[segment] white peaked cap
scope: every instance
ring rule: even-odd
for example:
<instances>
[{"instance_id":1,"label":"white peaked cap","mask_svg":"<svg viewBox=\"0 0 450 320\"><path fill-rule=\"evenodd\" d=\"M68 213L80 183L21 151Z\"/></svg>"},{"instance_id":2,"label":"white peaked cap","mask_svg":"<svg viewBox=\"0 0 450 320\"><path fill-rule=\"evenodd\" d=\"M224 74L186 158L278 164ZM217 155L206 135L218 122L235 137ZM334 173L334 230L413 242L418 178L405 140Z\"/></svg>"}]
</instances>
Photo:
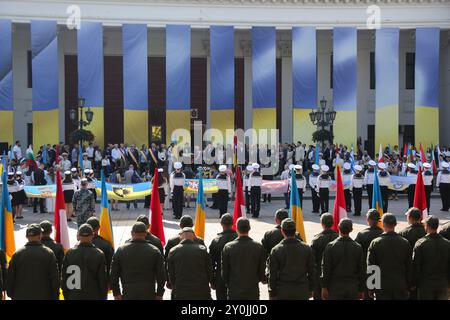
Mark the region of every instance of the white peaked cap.
<instances>
[{"instance_id":1,"label":"white peaked cap","mask_svg":"<svg viewBox=\"0 0 450 320\"><path fill-rule=\"evenodd\" d=\"M347 170L349 170L351 167L350 163L346 162L345 164L344 162L343 168Z\"/></svg>"},{"instance_id":2,"label":"white peaked cap","mask_svg":"<svg viewBox=\"0 0 450 320\"><path fill-rule=\"evenodd\" d=\"M442 162L442 167L445 168L449 168L450 165L448 165L450 164L446 162Z\"/></svg>"},{"instance_id":3,"label":"white peaked cap","mask_svg":"<svg viewBox=\"0 0 450 320\"><path fill-rule=\"evenodd\" d=\"M374 160L370 160L368 164L371 166L376 166L376 162Z\"/></svg>"},{"instance_id":4,"label":"white peaked cap","mask_svg":"<svg viewBox=\"0 0 450 320\"><path fill-rule=\"evenodd\" d=\"M315 164L313 164L312 167L313 170L319 170L320 169L319 165Z\"/></svg>"},{"instance_id":5,"label":"white peaked cap","mask_svg":"<svg viewBox=\"0 0 450 320\"><path fill-rule=\"evenodd\" d=\"M159 168L158 171L159 172L163 172L163 168Z\"/></svg>"},{"instance_id":6,"label":"white peaked cap","mask_svg":"<svg viewBox=\"0 0 450 320\"><path fill-rule=\"evenodd\" d=\"M424 164L423 162L423 167L428 169L431 168L431 164L426 162Z\"/></svg>"},{"instance_id":7,"label":"white peaked cap","mask_svg":"<svg viewBox=\"0 0 450 320\"><path fill-rule=\"evenodd\" d=\"M321 170L325 172L329 171L329 167L326 165L322 165L321 168Z\"/></svg>"},{"instance_id":8,"label":"white peaked cap","mask_svg":"<svg viewBox=\"0 0 450 320\"><path fill-rule=\"evenodd\" d=\"M64 173L65 175L69 175L72 173L69 171L65 171Z\"/></svg>"},{"instance_id":9,"label":"white peaked cap","mask_svg":"<svg viewBox=\"0 0 450 320\"><path fill-rule=\"evenodd\" d=\"M246 170L249 171L253 171L253 167L251 165L247 165Z\"/></svg>"},{"instance_id":10,"label":"white peaked cap","mask_svg":"<svg viewBox=\"0 0 450 320\"><path fill-rule=\"evenodd\" d=\"M378 167L381 169L386 169L386 164L382 162L378 164Z\"/></svg>"},{"instance_id":11,"label":"white peaked cap","mask_svg":"<svg viewBox=\"0 0 450 320\"><path fill-rule=\"evenodd\" d=\"M416 165L412 163L408 163L408 167L412 169L416 169Z\"/></svg>"},{"instance_id":12,"label":"white peaked cap","mask_svg":"<svg viewBox=\"0 0 450 320\"><path fill-rule=\"evenodd\" d=\"M182 166L181 162L175 162L174 164L174 168L177 169L181 169L182 167Z\"/></svg>"},{"instance_id":13,"label":"white peaked cap","mask_svg":"<svg viewBox=\"0 0 450 320\"><path fill-rule=\"evenodd\" d=\"M252 167L255 169L259 169L260 167L261 166L257 163L252 163Z\"/></svg>"},{"instance_id":14,"label":"white peaked cap","mask_svg":"<svg viewBox=\"0 0 450 320\"><path fill-rule=\"evenodd\" d=\"M219 168L219 172L225 172L227 170L227 166L225 165L220 165Z\"/></svg>"},{"instance_id":15,"label":"white peaked cap","mask_svg":"<svg viewBox=\"0 0 450 320\"><path fill-rule=\"evenodd\" d=\"M356 171L362 171L362 166L358 165L355 165L354 168Z\"/></svg>"},{"instance_id":16,"label":"white peaked cap","mask_svg":"<svg viewBox=\"0 0 450 320\"><path fill-rule=\"evenodd\" d=\"M71 171L73 172L77 172L77 169L76 168L72 168Z\"/></svg>"},{"instance_id":17,"label":"white peaked cap","mask_svg":"<svg viewBox=\"0 0 450 320\"><path fill-rule=\"evenodd\" d=\"M294 166L295 171L296 170L298 170L302 169L302 166L297 164L297 165Z\"/></svg>"}]
</instances>

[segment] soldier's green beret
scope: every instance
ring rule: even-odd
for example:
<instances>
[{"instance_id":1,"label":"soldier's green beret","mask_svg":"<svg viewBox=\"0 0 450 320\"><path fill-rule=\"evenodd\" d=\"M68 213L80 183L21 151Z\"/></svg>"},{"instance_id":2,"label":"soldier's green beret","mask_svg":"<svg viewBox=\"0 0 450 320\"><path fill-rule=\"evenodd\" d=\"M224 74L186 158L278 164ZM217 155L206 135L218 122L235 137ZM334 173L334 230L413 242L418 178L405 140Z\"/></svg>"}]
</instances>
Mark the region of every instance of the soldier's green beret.
<instances>
[{"instance_id":1,"label":"soldier's green beret","mask_svg":"<svg viewBox=\"0 0 450 320\"><path fill-rule=\"evenodd\" d=\"M385 213L387 214L383 214L382 219L383 224L385 224L389 226L395 226L397 223L396 217L392 214L390 213Z\"/></svg>"},{"instance_id":2,"label":"soldier's green beret","mask_svg":"<svg viewBox=\"0 0 450 320\"><path fill-rule=\"evenodd\" d=\"M352 220L348 219L349 218L344 218L339 222L339 226L338 226L341 233L346 234L350 233L352 231L353 225Z\"/></svg>"},{"instance_id":3,"label":"soldier's green beret","mask_svg":"<svg viewBox=\"0 0 450 320\"><path fill-rule=\"evenodd\" d=\"M294 221L291 219L289 218L287 218L282 221L281 226L282 230L287 231L291 231L296 230L296 226Z\"/></svg>"},{"instance_id":4,"label":"soldier's green beret","mask_svg":"<svg viewBox=\"0 0 450 320\"><path fill-rule=\"evenodd\" d=\"M149 224L149 219L147 215L139 215L136 220L137 222L141 222L145 224L147 227Z\"/></svg>"},{"instance_id":5,"label":"soldier's green beret","mask_svg":"<svg viewBox=\"0 0 450 320\"><path fill-rule=\"evenodd\" d=\"M180 232L179 234L181 235L182 234L188 232L194 233L194 230L190 227L184 227Z\"/></svg>"},{"instance_id":6,"label":"soldier's green beret","mask_svg":"<svg viewBox=\"0 0 450 320\"><path fill-rule=\"evenodd\" d=\"M86 223L84 224L83 224L79 227L78 232L79 236L85 237L93 235L93 231L92 226Z\"/></svg>"},{"instance_id":7,"label":"soldier's green beret","mask_svg":"<svg viewBox=\"0 0 450 320\"><path fill-rule=\"evenodd\" d=\"M242 232L246 232L250 230L250 221L246 218L245 218L242 217L237 220L236 225L237 229Z\"/></svg>"},{"instance_id":8,"label":"soldier's green beret","mask_svg":"<svg viewBox=\"0 0 450 320\"><path fill-rule=\"evenodd\" d=\"M132 227L132 232L135 233L146 233L147 231L147 225L145 223L141 222L136 222Z\"/></svg>"},{"instance_id":9,"label":"soldier's green beret","mask_svg":"<svg viewBox=\"0 0 450 320\"><path fill-rule=\"evenodd\" d=\"M233 216L232 218L231 214L227 213L223 215L222 214L221 220L221 224L224 225L228 226L233 224Z\"/></svg>"},{"instance_id":10,"label":"soldier's green beret","mask_svg":"<svg viewBox=\"0 0 450 320\"><path fill-rule=\"evenodd\" d=\"M378 210L374 209L369 209L366 215L369 220L377 221L380 220L380 214Z\"/></svg>"},{"instance_id":11,"label":"soldier's green beret","mask_svg":"<svg viewBox=\"0 0 450 320\"><path fill-rule=\"evenodd\" d=\"M36 236L42 234L42 229L39 224L34 224L36 223L29 225L26 230L26 235L27 237L32 236Z\"/></svg>"},{"instance_id":12,"label":"soldier's green beret","mask_svg":"<svg viewBox=\"0 0 450 320\"><path fill-rule=\"evenodd\" d=\"M95 230L100 227L100 222L98 218L94 216L90 217L86 222L86 223L91 226L93 230Z\"/></svg>"},{"instance_id":13,"label":"soldier's green beret","mask_svg":"<svg viewBox=\"0 0 450 320\"><path fill-rule=\"evenodd\" d=\"M46 220L43 221L39 223L41 224L39 224L42 230L42 232L47 233L51 232L52 230L52 223L50 221Z\"/></svg>"},{"instance_id":14,"label":"soldier's green beret","mask_svg":"<svg viewBox=\"0 0 450 320\"><path fill-rule=\"evenodd\" d=\"M185 215L181 217L180 222L180 228L183 229L184 227L188 227L192 228L194 224L193 221L192 217L188 215Z\"/></svg>"}]
</instances>

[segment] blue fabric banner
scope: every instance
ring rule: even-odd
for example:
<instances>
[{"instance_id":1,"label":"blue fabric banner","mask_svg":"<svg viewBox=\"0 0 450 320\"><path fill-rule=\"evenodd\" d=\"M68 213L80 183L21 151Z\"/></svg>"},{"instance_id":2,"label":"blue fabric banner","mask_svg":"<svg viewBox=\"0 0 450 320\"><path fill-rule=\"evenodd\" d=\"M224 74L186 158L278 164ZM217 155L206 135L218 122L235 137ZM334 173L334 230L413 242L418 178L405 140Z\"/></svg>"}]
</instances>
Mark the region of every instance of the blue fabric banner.
<instances>
[{"instance_id":1,"label":"blue fabric banner","mask_svg":"<svg viewBox=\"0 0 450 320\"><path fill-rule=\"evenodd\" d=\"M56 21L36 21L31 21L31 38L32 60L32 83L33 87L32 94L32 105L33 111L44 111L58 109L58 56L57 52L58 48L57 39L57 26Z\"/></svg>"},{"instance_id":2,"label":"blue fabric banner","mask_svg":"<svg viewBox=\"0 0 450 320\"><path fill-rule=\"evenodd\" d=\"M81 27L78 31L77 36L78 64L78 95L84 98L87 107L104 107L104 92L103 39L103 27L101 23L97 22L82 22Z\"/></svg>"},{"instance_id":3,"label":"blue fabric banner","mask_svg":"<svg viewBox=\"0 0 450 320\"><path fill-rule=\"evenodd\" d=\"M124 24L122 37L123 41L123 71L124 93L124 108L132 110L148 110L148 88L147 51L147 25L143 24Z\"/></svg>"},{"instance_id":4,"label":"blue fabric banner","mask_svg":"<svg viewBox=\"0 0 450 320\"><path fill-rule=\"evenodd\" d=\"M190 72L191 30L189 25L167 25L166 30L166 108L170 110L190 110Z\"/></svg>"},{"instance_id":5,"label":"blue fabric banner","mask_svg":"<svg viewBox=\"0 0 450 320\"><path fill-rule=\"evenodd\" d=\"M316 37L316 29L313 27L292 27L292 69L293 91L293 108L314 109L317 107L317 60Z\"/></svg>"},{"instance_id":6,"label":"blue fabric banner","mask_svg":"<svg viewBox=\"0 0 450 320\"><path fill-rule=\"evenodd\" d=\"M211 26L210 31L210 53L211 59L210 70L211 78L211 110L234 109L234 80L235 76L234 69L234 28L231 26Z\"/></svg>"},{"instance_id":7,"label":"blue fabric banner","mask_svg":"<svg viewBox=\"0 0 450 320\"><path fill-rule=\"evenodd\" d=\"M252 86L253 108L276 108L276 31L275 27L252 27Z\"/></svg>"},{"instance_id":8,"label":"blue fabric banner","mask_svg":"<svg viewBox=\"0 0 450 320\"><path fill-rule=\"evenodd\" d=\"M6 20L2 19L0 22L0 42L2 45L0 51L0 111L13 111L13 86L12 63L12 25L11 20Z\"/></svg>"},{"instance_id":9,"label":"blue fabric banner","mask_svg":"<svg viewBox=\"0 0 450 320\"><path fill-rule=\"evenodd\" d=\"M333 29L333 105L335 111L343 110L356 111L357 103L357 29L353 27L338 27Z\"/></svg>"}]
</instances>

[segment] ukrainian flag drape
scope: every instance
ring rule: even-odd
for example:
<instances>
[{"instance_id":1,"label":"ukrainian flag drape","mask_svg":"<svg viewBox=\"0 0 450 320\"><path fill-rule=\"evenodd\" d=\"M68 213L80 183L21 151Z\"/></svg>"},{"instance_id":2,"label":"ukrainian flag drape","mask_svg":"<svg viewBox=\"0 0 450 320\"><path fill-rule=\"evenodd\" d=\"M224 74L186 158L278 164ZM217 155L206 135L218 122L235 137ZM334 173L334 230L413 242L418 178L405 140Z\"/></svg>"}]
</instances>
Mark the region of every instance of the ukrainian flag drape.
<instances>
[{"instance_id":1,"label":"ukrainian flag drape","mask_svg":"<svg viewBox=\"0 0 450 320\"><path fill-rule=\"evenodd\" d=\"M143 144L148 144L148 70L147 66L148 62L147 43L147 25L143 24L124 24L122 29L123 51L123 79L124 101L124 139L125 143L138 145L139 147Z\"/></svg>"},{"instance_id":2,"label":"ukrainian flag drape","mask_svg":"<svg viewBox=\"0 0 450 320\"><path fill-rule=\"evenodd\" d=\"M416 35L415 72L415 131L416 143L421 142L427 145L439 142L439 58L440 28L416 28Z\"/></svg>"},{"instance_id":3,"label":"ukrainian flag drape","mask_svg":"<svg viewBox=\"0 0 450 320\"><path fill-rule=\"evenodd\" d=\"M12 209L7 184L7 173L5 169L2 174L2 195L0 213L0 249L6 253L7 261L9 261L15 251L14 226L13 222ZM3 166L6 167L5 160L3 162Z\"/></svg>"},{"instance_id":4,"label":"ukrainian flag drape","mask_svg":"<svg viewBox=\"0 0 450 320\"><path fill-rule=\"evenodd\" d=\"M77 33L78 67L78 96L84 98L86 107L89 107L94 113L93 121L84 128L90 131L95 135L95 141L99 146L104 146L104 80L103 47L103 27L101 23L97 22L91 22L83 21Z\"/></svg>"},{"instance_id":5,"label":"ukrainian flag drape","mask_svg":"<svg viewBox=\"0 0 450 320\"><path fill-rule=\"evenodd\" d=\"M33 143L36 153L43 144L57 144L59 141L59 118L58 83L58 55L57 26L56 21L36 21L31 21L31 38L32 60L32 93Z\"/></svg>"},{"instance_id":6,"label":"ukrainian flag drape","mask_svg":"<svg viewBox=\"0 0 450 320\"><path fill-rule=\"evenodd\" d=\"M376 87L376 105L375 128L375 146L381 145L398 145L399 106L399 28L384 28L376 30L375 59Z\"/></svg>"},{"instance_id":7,"label":"ukrainian flag drape","mask_svg":"<svg viewBox=\"0 0 450 320\"><path fill-rule=\"evenodd\" d=\"M275 27L252 27L252 94L253 116L253 128L257 130L260 129L276 129L276 31Z\"/></svg>"},{"instance_id":8,"label":"ukrainian flag drape","mask_svg":"<svg viewBox=\"0 0 450 320\"><path fill-rule=\"evenodd\" d=\"M0 142L7 142L11 144L13 143L14 120L13 116L14 112L13 97L13 85L12 62L12 25L11 20L0 19L0 42L2 45L0 52L0 129Z\"/></svg>"},{"instance_id":9,"label":"ukrainian flag drape","mask_svg":"<svg viewBox=\"0 0 450 320\"><path fill-rule=\"evenodd\" d=\"M109 242L114 249L114 241L112 223L108 199L106 185L106 181L104 172L102 169L101 174L101 203L100 224L99 235Z\"/></svg>"},{"instance_id":10,"label":"ukrainian flag drape","mask_svg":"<svg viewBox=\"0 0 450 320\"><path fill-rule=\"evenodd\" d=\"M335 140L347 146L356 143L357 137L357 44L357 29L354 27L338 27L333 29L333 105L336 112L336 118L333 127L334 136Z\"/></svg>"},{"instance_id":11,"label":"ukrainian flag drape","mask_svg":"<svg viewBox=\"0 0 450 320\"><path fill-rule=\"evenodd\" d=\"M190 85L191 29L189 25L167 25L166 28L166 135L167 143L174 142L181 143L180 137L174 134L174 130L179 129L187 129L190 133ZM186 142L190 143L190 141L183 141Z\"/></svg>"},{"instance_id":12,"label":"ukrainian flag drape","mask_svg":"<svg viewBox=\"0 0 450 320\"><path fill-rule=\"evenodd\" d=\"M196 236L202 239L205 239L205 220L206 222L205 205L204 195L203 184L202 174L200 171L199 178L199 185L197 194L196 207L196 214L194 230Z\"/></svg>"},{"instance_id":13,"label":"ukrainian flag drape","mask_svg":"<svg viewBox=\"0 0 450 320\"><path fill-rule=\"evenodd\" d=\"M300 234L301 238L305 243L307 242L302 211L301 206L296 180L296 175L294 170L291 171L290 194L290 217L295 221L296 227L296 231Z\"/></svg>"},{"instance_id":14,"label":"ukrainian flag drape","mask_svg":"<svg viewBox=\"0 0 450 320\"><path fill-rule=\"evenodd\" d=\"M372 199L372 208L376 209L379 213L381 218L382 216L384 212L383 213L383 208L382 197L379 182L378 176L377 169L375 168ZM380 219L379 224L378 222L379 227L382 227L381 219Z\"/></svg>"},{"instance_id":15,"label":"ukrainian flag drape","mask_svg":"<svg viewBox=\"0 0 450 320\"><path fill-rule=\"evenodd\" d=\"M222 134L225 143L231 143L233 136L232 132L227 140L226 133L226 129L232 129L234 132L234 101L235 97L234 93L235 85L234 43L234 28L231 26L211 26L210 31L210 54L211 58L210 67L210 95L211 99L210 106L210 128L220 130Z\"/></svg>"},{"instance_id":16,"label":"ukrainian flag drape","mask_svg":"<svg viewBox=\"0 0 450 320\"><path fill-rule=\"evenodd\" d=\"M309 116L309 112L317 107L317 60L316 37L316 29L313 27L292 27L292 72L293 94L293 142L301 141L303 143L312 144L312 134L317 128L311 122Z\"/></svg>"}]
</instances>

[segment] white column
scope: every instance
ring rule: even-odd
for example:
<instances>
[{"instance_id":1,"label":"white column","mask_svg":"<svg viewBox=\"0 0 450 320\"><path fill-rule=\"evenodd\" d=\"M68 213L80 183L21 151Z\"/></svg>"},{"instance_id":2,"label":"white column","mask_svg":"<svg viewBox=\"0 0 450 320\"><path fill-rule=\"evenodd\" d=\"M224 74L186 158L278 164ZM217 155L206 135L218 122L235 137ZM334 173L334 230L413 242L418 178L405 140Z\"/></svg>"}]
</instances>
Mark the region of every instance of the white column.
<instances>
[{"instance_id":1,"label":"white column","mask_svg":"<svg viewBox=\"0 0 450 320\"><path fill-rule=\"evenodd\" d=\"M64 51L65 34L64 30L68 29L64 26L59 26L58 39L58 90L59 112L59 141L64 141L67 145L70 141L65 141L65 74L64 59L64 55L65 49Z\"/></svg>"},{"instance_id":2,"label":"white column","mask_svg":"<svg viewBox=\"0 0 450 320\"><path fill-rule=\"evenodd\" d=\"M292 57L284 56L282 58L282 116L282 123L281 142L283 143L287 142L291 143L293 139L293 123L292 92Z\"/></svg>"},{"instance_id":3,"label":"white column","mask_svg":"<svg viewBox=\"0 0 450 320\"><path fill-rule=\"evenodd\" d=\"M244 126L245 130L252 128L253 124L252 123L252 62L251 57L246 56L244 59Z\"/></svg>"},{"instance_id":4,"label":"white column","mask_svg":"<svg viewBox=\"0 0 450 320\"><path fill-rule=\"evenodd\" d=\"M211 97L210 93L211 89L211 84L210 63L211 61L210 56L207 56L207 85L206 83L207 89L207 99L206 122L206 129L209 129L211 125L211 118L210 120L211 112Z\"/></svg>"}]
</instances>

